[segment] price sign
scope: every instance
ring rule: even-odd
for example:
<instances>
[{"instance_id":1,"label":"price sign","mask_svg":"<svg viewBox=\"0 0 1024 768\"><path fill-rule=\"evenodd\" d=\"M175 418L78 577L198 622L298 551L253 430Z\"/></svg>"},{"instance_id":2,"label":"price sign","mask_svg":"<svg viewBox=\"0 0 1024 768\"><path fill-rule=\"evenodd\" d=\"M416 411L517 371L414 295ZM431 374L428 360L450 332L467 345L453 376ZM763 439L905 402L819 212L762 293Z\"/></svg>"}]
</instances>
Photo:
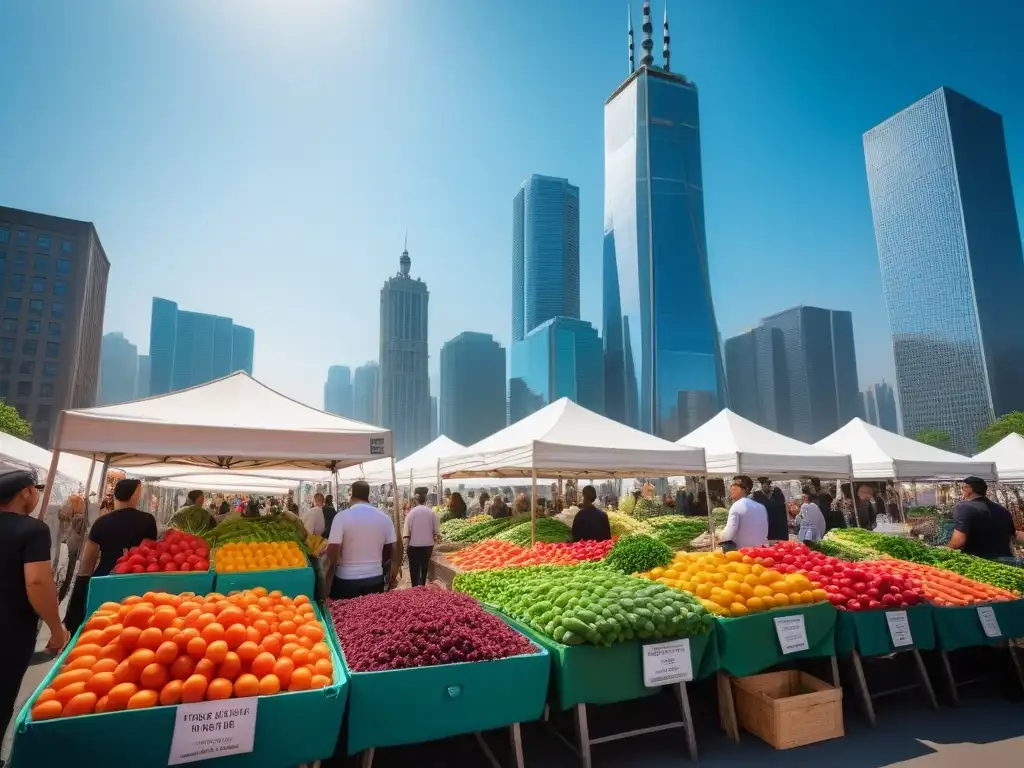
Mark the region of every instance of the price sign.
<instances>
[{"instance_id":1,"label":"price sign","mask_svg":"<svg viewBox=\"0 0 1024 768\"><path fill-rule=\"evenodd\" d=\"M905 611L889 611L885 614L893 646L897 648L914 645L907 612Z\"/></svg>"},{"instance_id":2,"label":"price sign","mask_svg":"<svg viewBox=\"0 0 1024 768\"><path fill-rule=\"evenodd\" d=\"M253 751L258 699L250 698L223 700L180 705L176 707L175 722L168 765L176 765L225 756L249 753Z\"/></svg>"},{"instance_id":3,"label":"price sign","mask_svg":"<svg viewBox=\"0 0 1024 768\"><path fill-rule=\"evenodd\" d=\"M790 616L774 617L774 623L781 649L783 655L809 650L809 644L806 632L805 622L803 614L798 614Z\"/></svg>"},{"instance_id":4,"label":"price sign","mask_svg":"<svg viewBox=\"0 0 1024 768\"><path fill-rule=\"evenodd\" d=\"M977 609L978 616L984 632L988 638L1000 638L1002 634L994 609L990 606L979 606Z\"/></svg>"},{"instance_id":5,"label":"price sign","mask_svg":"<svg viewBox=\"0 0 1024 768\"><path fill-rule=\"evenodd\" d=\"M643 645L643 667L644 683L646 687L654 687L693 680L693 674L690 642L688 638L663 643Z\"/></svg>"}]
</instances>

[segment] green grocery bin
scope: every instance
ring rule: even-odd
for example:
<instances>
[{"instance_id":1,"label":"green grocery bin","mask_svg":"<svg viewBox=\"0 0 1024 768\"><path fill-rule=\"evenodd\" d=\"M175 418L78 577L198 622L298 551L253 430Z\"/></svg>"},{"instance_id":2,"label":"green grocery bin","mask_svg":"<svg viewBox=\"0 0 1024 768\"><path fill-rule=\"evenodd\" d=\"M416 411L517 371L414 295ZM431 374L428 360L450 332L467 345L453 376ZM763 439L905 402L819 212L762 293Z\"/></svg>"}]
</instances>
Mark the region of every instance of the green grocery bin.
<instances>
[{"instance_id":1,"label":"green grocery bin","mask_svg":"<svg viewBox=\"0 0 1024 768\"><path fill-rule=\"evenodd\" d=\"M10 766L20 768L40 768L72 763L79 768L107 768L118 763L137 768L164 768L167 764L173 732L176 707L160 706L148 709L97 714L36 722L30 719L31 703L58 673L65 657L73 646L72 642L19 714L15 724ZM330 756L334 751L344 714L349 683L344 665L335 643L327 634L334 667L333 685L317 690L291 692L259 697L253 752L193 762L188 765L222 768L279 768L313 762Z\"/></svg>"},{"instance_id":2,"label":"green grocery bin","mask_svg":"<svg viewBox=\"0 0 1024 768\"><path fill-rule=\"evenodd\" d=\"M721 670L737 677L753 675L783 662L797 659L834 656L836 652L835 630L838 611L828 601L799 607L781 608L736 618L716 617L716 641ZM809 649L785 655L781 651L773 618L797 614L803 614Z\"/></svg>"},{"instance_id":3,"label":"green grocery bin","mask_svg":"<svg viewBox=\"0 0 1024 768\"><path fill-rule=\"evenodd\" d=\"M868 657L915 649L920 650L931 650L937 647L932 605L923 603L902 610L906 610L913 644L895 647L892 642L885 610L874 610L854 612L838 611L835 633L835 645L837 655L845 655L855 650L862 656Z\"/></svg>"},{"instance_id":4,"label":"green grocery bin","mask_svg":"<svg viewBox=\"0 0 1024 768\"><path fill-rule=\"evenodd\" d=\"M217 573L214 583L216 591L226 595L234 591L263 587L270 591L279 590L285 595L291 597L302 595L314 598L315 576L311 567L287 568L257 571Z\"/></svg>"},{"instance_id":5,"label":"green grocery bin","mask_svg":"<svg viewBox=\"0 0 1024 768\"><path fill-rule=\"evenodd\" d=\"M988 637L982 627L977 605L952 607L934 607L933 612L934 622L939 647L948 651L971 646L991 645L1013 638L1024 637L1024 599L984 604L993 608L1001 633L999 637Z\"/></svg>"},{"instance_id":6,"label":"green grocery bin","mask_svg":"<svg viewBox=\"0 0 1024 768\"><path fill-rule=\"evenodd\" d=\"M189 592L204 595L213 591L214 579L213 571L193 572L165 572L130 574L121 574L90 578L86 604L86 616L90 615L104 602L118 602L131 595L141 596L148 591L178 594Z\"/></svg>"}]
</instances>

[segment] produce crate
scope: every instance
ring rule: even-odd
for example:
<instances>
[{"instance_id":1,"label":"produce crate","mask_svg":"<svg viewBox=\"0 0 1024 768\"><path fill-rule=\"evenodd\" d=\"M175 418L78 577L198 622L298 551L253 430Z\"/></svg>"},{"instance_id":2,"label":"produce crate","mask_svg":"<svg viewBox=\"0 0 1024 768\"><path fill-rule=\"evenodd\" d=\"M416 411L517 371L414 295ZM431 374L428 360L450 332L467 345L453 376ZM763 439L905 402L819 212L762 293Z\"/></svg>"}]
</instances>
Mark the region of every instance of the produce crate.
<instances>
[{"instance_id":1,"label":"produce crate","mask_svg":"<svg viewBox=\"0 0 1024 768\"><path fill-rule=\"evenodd\" d=\"M933 609L934 622L938 644L941 649L949 651L972 646L990 645L1013 638L1024 637L1024 598L1011 601L987 603L994 611L1001 633L1001 637L989 638L984 632L978 613L977 606L937 607Z\"/></svg>"},{"instance_id":2,"label":"produce crate","mask_svg":"<svg viewBox=\"0 0 1024 768\"><path fill-rule=\"evenodd\" d=\"M731 675L741 677L756 674L783 662L796 659L834 656L836 651L835 630L838 611L828 602L773 610L738 618L717 618L715 635L720 668ZM785 655L781 652L774 622L775 617L785 616L803 613L809 649Z\"/></svg>"},{"instance_id":3,"label":"produce crate","mask_svg":"<svg viewBox=\"0 0 1024 768\"><path fill-rule=\"evenodd\" d=\"M15 721L10 767L15 768L37 768L60 765L69 761L79 768L107 768L120 762L135 768L163 768L167 765L173 733L176 707L160 706L147 709L96 714L35 722L30 720L30 706L27 702ZM278 768L312 762L330 756L334 751L345 710L349 681L339 652L333 640L328 639L334 669L333 684L323 689L259 696L253 752L193 762L188 765L222 768ZM55 676L72 646L71 642L29 701L33 701Z\"/></svg>"},{"instance_id":4,"label":"produce crate","mask_svg":"<svg viewBox=\"0 0 1024 768\"><path fill-rule=\"evenodd\" d=\"M922 603L902 610L906 610L913 644L897 647L893 645L885 610L873 610L854 612L838 611L835 633L835 646L837 655L845 655L855 650L862 656L866 657L883 655L897 651L917 650L933 650L936 646L936 636L933 618L933 609L931 605Z\"/></svg>"},{"instance_id":5,"label":"produce crate","mask_svg":"<svg viewBox=\"0 0 1024 768\"><path fill-rule=\"evenodd\" d=\"M314 598L315 576L312 567L288 568L256 571L217 573L214 583L217 591L223 594L258 587L264 587L269 591L278 590L291 597L302 595Z\"/></svg>"},{"instance_id":6,"label":"produce crate","mask_svg":"<svg viewBox=\"0 0 1024 768\"><path fill-rule=\"evenodd\" d=\"M842 701L842 691L806 673L795 671L781 671L771 673L733 679L732 683L739 724L777 749L787 749L844 736Z\"/></svg>"},{"instance_id":7,"label":"produce crate","mask_svg":"<svg viewBox=\"0 0 1024 768\"><path fill-rule=\"evenodd\" d=\"M86 604L86 616L91 615L103 602L118 602L131 595L141 595L150 591L178 594L189 592L204 594L213 591L214 575L212 571L191 571L189 572L166 572L131 574L121 574L90 578Z\"/></svg>"},{"instance_id":8,"label":"produce crate","mask_svg":"<svg viewBox=\"0 0 1024 768\"><path fill-rule=\"evenodd\" d=\"M451 664L376 672L351 672L346 666L349 682L348 751L350 755L372 748L420 743L539 719L543 713L547 694L550 664L548 652L541 646L536 653L489 661ZM400 713L400 726L388 713Z\"/></svg>"},{"instance_id":9,"label":"produce crate","mask_svg":"<svg viewBox=\"0 0 1024 768\"><path fill-rule=\"evenodd\" d=\"M646 688L643 677L643 645L669 640L633 640L606 647L587 645L565 646L507 617L503 618L536 643L547 649L551 656L553 685L550 698L563 710L580 703L602 705L637 699L656 694L661 688ZM690 638L691 658L695 679L703 678L717 671L715 648L713 631Z\"/></svg>"}]
</instances>

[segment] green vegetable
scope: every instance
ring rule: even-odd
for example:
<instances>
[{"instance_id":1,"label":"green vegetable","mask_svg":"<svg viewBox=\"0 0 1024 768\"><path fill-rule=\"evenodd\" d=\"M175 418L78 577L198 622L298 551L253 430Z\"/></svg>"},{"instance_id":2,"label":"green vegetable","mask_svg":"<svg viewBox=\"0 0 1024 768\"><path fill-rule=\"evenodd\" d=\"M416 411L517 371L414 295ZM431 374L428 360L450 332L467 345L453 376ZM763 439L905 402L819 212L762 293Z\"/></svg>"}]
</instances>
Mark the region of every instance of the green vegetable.
<instances>
[{"instance_id":1,"label":"green vegetable","mask_svg":"<svg viewBox=\"0 0 1024 768\"><path fill-rule=\"evenodd\" d=\"M206 532L203 536L212 549L228 543L253 541L258 542L293 541L305 552L309 552L306 547L307 532L299 519L291 514L280 513L275 515L270 515L252 518L238 518L226 520L210 531Z\"/></svg>"},{"instance_id":2,"label":"green vegetable","mask_svg":"<svg viewBox=\"0 0 1024 768\"><path fill-rule=\"evenodd\" d=\"M643 534L631 534L618 539L603 562L606 567L628 574L646 572L656 567L668 565L672 559L673 552L667 545L651 536Z\"/></svg>"},{"instance_id":3,"label":"green vegetable","mask_svg":"<svg viewBox=\"0 0 1024 768\"><path fill-rule=\"evenodd\" d=\"M442 534L450 541L476 543L488 538L495 538L499 533L529 520L529 515L519 515L510 517L482 521L478 523L469 523L465 520L451 521L442 524ZM456 522L464 524L456 528L448 528L451 533L445 534L445 526L452 526Z\"/></svg>"},{"instance_id":4,"label":"green vegetable","mask_svg":"<svg viewBox=\"0 0 1024 768\"><path fill-rule=\"evenodd\" d=\"M647 520L655 517L675 514L673 508L664 505L659 501L642 497L637 500L630 515L636 519L641 520Z\"/></svg>"},{"instance_id":5,"label":"green vegetable","mask_svg":"<svg viewBox=\"0 0 1024 768\"><path fill-rule=\"evenodd\" d=\"M201 536L216 526L216 522L212 514L202 506L190 505L182 508L172 516L168 524L169 527L194 535Z\"/></svg>"},{"instance_id":6,"label":"green vegetable","mask_svg":"<svg viewBox=\"0 0 1024 768\"><path fill-rule=\"evenodd\" d=\"M553 518L537 518L536 523L536 542L552 543L569 542L571 538L571 529L563 523ZM507 541L524 546L531 546L531 521L526 521L505 530L493 537L498 540Z\"/></svg>"},{"instance_id":7,"label":"green vegetable","mask_svg":"<svg viewBox=\"0 0 1024 768\"><path fill-rule=\"evenodd\" d=\"M677 515L674 514L652 518L646 522L652 530L651 535L664 543L674 551L689 549L692 540L708 531L708 522L706 517L697 517Z\"/></svg>"}]
</instances>

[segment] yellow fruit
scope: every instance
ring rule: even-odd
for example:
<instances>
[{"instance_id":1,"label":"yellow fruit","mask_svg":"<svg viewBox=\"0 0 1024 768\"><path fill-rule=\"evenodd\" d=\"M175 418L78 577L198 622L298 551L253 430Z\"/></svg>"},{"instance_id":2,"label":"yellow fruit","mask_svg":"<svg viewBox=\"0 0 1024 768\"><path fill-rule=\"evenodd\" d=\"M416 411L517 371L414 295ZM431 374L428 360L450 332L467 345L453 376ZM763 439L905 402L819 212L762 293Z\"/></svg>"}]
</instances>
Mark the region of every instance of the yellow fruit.
<instances>
[{"instance_id":1,"label":"yellow fruit","mask_svg":"<svg viewBox=\"0 0 1024 768\"><path fill-rule=\"evenodd\" d=\"M726 559L730 561L742 561L743 554L737 550L733 550L726 553Z\"/></svg>"},{"instance_id":2,"label":"yellow fruit","mask_svg":"<svg viewBox=\"0 0 1024 768\"><path fill-rule=\"evenodd\" d=\"M777 571L770 569L763 572L762 577L762 583L767 583L769 584L783 580L783 575Z\"/></svg>"},{"instance_id":3,"label":"yellow fruit","mask_svg":"<svg viewBox=\"0 0 1024 768\"><path fill-rule=\"evenodd\" d=\"M745 584L755 587L760 584L758 576L752 573L751 573L744 576L743 580Z\"/></svg>"},{"instance_id":4,"label":"yellow fruit","mask_svg":"<svg viewBox=\"0 0 1024 768\"><path fill-rule=\"evenodd\" d=\"M812 590L805 590L800 593L801 603L804 604L810 604L816 601L815 600Z\"/></svg>"},{"instance_id":5,"label":"yellow fruit","mask_svg":"<svg viewBox=\"0 0 1024 768\"><path fill-rule=\"evenodd\" d=\"M766 610L773 608L775 605L774 600L772 595L767 595L760 597L764 605Z\"/></svg>"},{"instance_id":6,"label":"yellow fruit","mask_svg":"<svg viewBox=\"0 0 1024 768\"><path fill-rule=\"evenodd\" d=\"M655 579L659 578L664 574L665 570L663 567L655 567L649 572L651 576Z\"/></svg>"},{"instance_id":7,"label":"yellow fruit","mask_svg":"<svg viewBox=\"0 0 1024 768\"><path fill-rule=\"evenodd\" d=\"M746 605L739 602L735 602L729 605L730 614L734 617L738 617L748 615L749 611Z\"/></svg>"},{"instance_id":8,"label":"yellow fruit","mask_svg":"<svg viewBox=\"0 0 1024 768\"><path fill-rule=\"evenodd\" d=\"M765 569L763 565L756 564L751 567L751 573L755 575L759 576L764 573Z\"/></svg>"},{"instance_id":9,"label":"yellow fruit","mask_svg":"<svg viewBox=\"0 0 1024 768\"><path fill-rule=\"evenodd\" d=\"M828 599L828 593L823 589L817 588L812 591L812 597L815 602L819 602L824 601Z\"/></svg>"},{"instance_id":10,"label":"yellow fruit","mask_svg":"<svg viewBox=\"0 0 1024 768\"><path fill-rule=\"evenodd\" d=\"M708 583L703 583L696 587L696 596L702 598L706 598L710 597L712 588Z\"/></svg>"},{"instance_id":11,"label":"yellow fruit","mask_svg":"<svg viewBox=\"0 0 1024 768\"><path fill-rule=\"evenodd\" d=\"M751 612L757 612L765 610L765 604L761 597L749 597L746 602L746 608Z\"/></svg>"},{"instance_id":12,"label":"yellow fruit","mask_svg":"<svg viewBox=\"0 0 1024 768\"><path fill-rule=\"evenodd\" d=\"M741 586L741 583L731 579L729 579L722 585L724 590L732 592L738 592Z\"/></svg>"},{"instance_id":13,"label":"yellow fruit","mask_svg":"<svg viewBox=\"0 0 1024 768\"><path fill-rule=\"evenodd\" d=\"M773 604L776 607L789 606L791 603L789 595L780 592L772 596Z\"/></svg>"},{"instance_id":14,"label":"yellow fruit","mask_svg":"<svg viewBox=\"0 0 1024 768\"><path fill-rule=\"evenodd\" d=\"M732 591L723 589L714 599L721 605L728 605L736 601L736 595Z\"/></svg>"},{"instance_id":15,"label":"yellow fruit","mask_svg":"<svg viewBox=\"0 0 1024 768\"><path fill-rule=\"evenodd\" d=\"M745 583L740 585L739 594L743 596L746 600L747 599L754 597L754 588L750 585Z\"/></svg>"},{"instance_id":16,"label":"yellow fruit","mask_svg":"<svg viewBox=\"0 0 1024 768\"><path fill-rule=\"evenodd\" d=\"M793 586L785 581L776 581L769 585L774 594L782 593L784 594L788 594L793 591Z\"/></svg>"},{"instance_id":17,"label":"yellow fruit","mask_svg":"<svg viewBox=\"0 0 1024 768\"><path fill-rule=\"evenodd\" d=\"M784 579L787 582L794 584L800 584L808 580L806 578L803 574L797 573L790 573L785 576Z\"/></svg>"},{"instance_id":18,"label":"yellow fruit","mask_svg":"<svg viewBox=\"0 0 1024 768\"><path fill-rule=\"evenodd\" d=\"M773 593L770 587L764 585L754 586L754 596L763 598L766 597L770 598Z\"/></svg>"},{"instance_id":19,"label":"yellow fruit","mask_svg":"<svg viewBox=\"0 0 1024 768\"><path fill-rule=\"evenodd\" d=\"M751 574L751 566L742 563L735 566L735 572L745 576Z\"/></svg>"}]
</instances>

